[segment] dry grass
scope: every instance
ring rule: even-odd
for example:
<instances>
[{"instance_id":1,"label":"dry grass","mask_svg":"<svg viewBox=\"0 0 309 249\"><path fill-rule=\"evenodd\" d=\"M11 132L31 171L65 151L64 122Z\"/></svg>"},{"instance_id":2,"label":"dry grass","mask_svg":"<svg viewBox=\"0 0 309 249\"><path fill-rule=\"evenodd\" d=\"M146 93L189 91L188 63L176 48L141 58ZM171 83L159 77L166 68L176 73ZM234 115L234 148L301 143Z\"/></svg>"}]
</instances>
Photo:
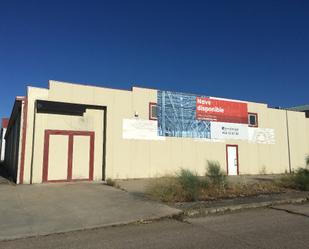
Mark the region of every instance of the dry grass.
<instances>
[{"instance_id":1,"label":"dry grass","mask_svg":"<svg viewBox=\"0 0 309 249\"><path fill-rule=\"evenodd\" d=\"M271 182L259 182L261 183L235 184L227 184L224 188L222 185L212 184L200 184L198 189L196 191L196 200L202 201L222 199L239 197L254 196L264 194L280 193L284 191L284 189L276 184ZM155 199L160 200L164 202L184 202L193 201L193 199L188 197L187 192L178 180L178 177L167 177L159 178L151 183L147 189L148 196L149 195ZM200 183L205 183L207 178L200 178Z\"/></svg>"},{"instance_id":2,"label":"dry grass","mask_svg":"<svg viewBox=\"0 0 309 249\"><path fill-rule=\"evenodd\" d=\"M186 201L186 196L181 185L177 179L176 177L163 177L157 179L149 184L146 190L147 194L156 199L165 202L169 202Z\"/></svg>"},{"instance_id":3,"label":"dry grass","mask_svg":"<svg viewBox=\"0 0 309 249\"><path fill-rule=\"evenodd\" d=\"M283 188L294 189L296 189L296 185L294 180L293 178L293 174L288 174L284 176L283 176L276 181L277 185Z\"/></svg>"},{"instance_id":4,"label":"dry grass","mask_svg":"<svg viewBox=\"0 0 309 249\"><path fill-rule=\"evenodd\" d=\"M287 188L305 191L309 191L309 168L299 168L295 173L284 176L278 180L278 185L282 187Z\"/></svg>"},{"instance_id":5,"label":"dry grass","mask_svg":"<svg viewBox=\"0 0 309 249\"><path fill-rule=\"evenodd\" d=\"M241 197L254 196L264 194L268 194L284 192L282 188L273 183L267 182L261 182L261 183L239 184L229 184L227 187L223 188L218 188L217 186L213 185L212 185L207 188L202 190L200 194L200 200L211 200L231 198Z\"/></svg>"},{"instance_id":6,"label":"dry grass","mask_svg":"<svg viewBox=\"0 0 309 249\"><path fill-rule=\"evenodd\" d=\"M292 188L305 189L309 188L308 183L309 170L299 170L294 176L290 176L283 178L279 182L269 181L246 183L229 183L224 172L221 171L221 168L219 163L215 161L208 161L207 171L204 178L198 177L196 173L182 168L176 175L159 178L148 186L147 191L148 195L158 200L166 202L179 202L202 201L251 196L284 192L288 188Z\"/></svg>"}]
</instances>

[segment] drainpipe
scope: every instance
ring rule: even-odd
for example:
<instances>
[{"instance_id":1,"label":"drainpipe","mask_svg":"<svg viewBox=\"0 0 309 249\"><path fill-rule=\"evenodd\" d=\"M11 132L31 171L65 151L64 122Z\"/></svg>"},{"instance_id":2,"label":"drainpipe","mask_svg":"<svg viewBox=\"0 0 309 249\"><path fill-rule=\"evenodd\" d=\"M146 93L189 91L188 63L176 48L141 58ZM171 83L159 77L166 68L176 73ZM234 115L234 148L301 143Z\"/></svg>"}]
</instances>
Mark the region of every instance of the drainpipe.
<instances>
[{"instance_id":1,"label":"drainpipe","mask_svg":"<svg viewBox=\"0 0 309 249\"><path fill-rule=\"evenodd\" d=\"M33 165L34 155L35 139L35 133L36 121L37 105L37 101L35 101L34 104L34 110L33 121L33 125L32 142L32 147L31 158L31 162L30 179L30 184L32 184L33 180Z\"/></svg>"},{"instance_id":2,"label":"drainpipe","mask_svg":"<svg viewBox=\"0 0 309 249\"><path fill-rule=\"evenodd\" d=\"M289 130L288 115L288 110L284 110L286 111L286 120L287 134L287 138L288 152L289 168L289 173L292 173L291 164L291 158L290 149L290 145Z\"/></svg>"},{"instance_id":3,"label":"drainpipe","mask_svg":"<svg viewBox=\"0 0 309 249\"><path fill-rule=\"evenodd\" d=\"M107 106L106 106L103 111L104 112L103 117L103 135L103 147L102 170L102 180L105 181L106 181L106 154L107 134Z\"/></svg>"}]
</instances>

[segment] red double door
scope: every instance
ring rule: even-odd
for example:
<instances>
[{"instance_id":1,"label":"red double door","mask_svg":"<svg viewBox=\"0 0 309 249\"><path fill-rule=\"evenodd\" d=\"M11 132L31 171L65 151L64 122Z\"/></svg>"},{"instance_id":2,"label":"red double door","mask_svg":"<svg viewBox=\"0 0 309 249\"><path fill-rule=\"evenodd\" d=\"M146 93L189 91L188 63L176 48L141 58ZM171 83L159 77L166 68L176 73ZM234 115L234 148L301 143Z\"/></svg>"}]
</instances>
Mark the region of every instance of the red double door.
<instances>
[{"instance_id":1,"label":"red double door","mask_svg":"<svg viewBox=\"0 0 309 249\"><path fill-rule=\"evenodd\" d=\"M91 131L78 131L56 130L46 130L45 133L44 144L43 171L42 182L58 182L81 181L92 181L94 172L94 143L95 133Z\"/></svg>"}]
</instances>

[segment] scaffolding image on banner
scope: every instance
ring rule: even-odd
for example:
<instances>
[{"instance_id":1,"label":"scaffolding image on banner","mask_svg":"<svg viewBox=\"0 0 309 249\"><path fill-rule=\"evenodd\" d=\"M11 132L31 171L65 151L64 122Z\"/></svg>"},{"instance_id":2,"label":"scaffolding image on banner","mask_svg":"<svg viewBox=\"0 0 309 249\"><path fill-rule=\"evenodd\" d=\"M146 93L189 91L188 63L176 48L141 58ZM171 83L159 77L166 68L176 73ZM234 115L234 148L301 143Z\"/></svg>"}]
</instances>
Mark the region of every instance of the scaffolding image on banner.
<instances>
[{"instance_id":1,"label":"scaffolding image on banner","mask_svg":"<svg viewBox=\"0 0 309 249\"><path fill-rule=\"evenodd\" d=\"M201 120L196 120L196 100L197 96L188 94L178 93L167 91L158 91L157 107L158 113L158 132L160 136L175 137L207 138L210 138L210 128L211 124L209 121Z\"/></svg>"}]
</instances>

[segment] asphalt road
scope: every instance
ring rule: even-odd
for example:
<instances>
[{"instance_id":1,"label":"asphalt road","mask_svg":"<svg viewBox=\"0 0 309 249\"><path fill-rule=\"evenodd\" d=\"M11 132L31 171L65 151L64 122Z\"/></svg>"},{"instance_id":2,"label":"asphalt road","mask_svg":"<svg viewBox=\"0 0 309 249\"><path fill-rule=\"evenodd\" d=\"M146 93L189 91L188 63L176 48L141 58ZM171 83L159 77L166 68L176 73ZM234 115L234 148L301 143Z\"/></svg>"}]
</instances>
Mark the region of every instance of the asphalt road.
<instances>
[{"instance_id":1,"label":"asphalt road","mask_svg":"<svg viewBox=\"0 0 309 249\"><path fill-rule=\"evenodd\" d=\"M186 222L171 220L158 221L148 224L142 224L91 230L31 238L4 242L0 242L0 249L23 249L42 248L46 249L55 248L60 249L77 248L81 249L110 248L116 249L117 248L173 248L177 249L186 248L194 249L203 248L226 248L230 249L237 248L295 248L299 249L304 248L309 248L309 218L306 214L309 209L309 204L299 206L285 206L278 209L258 209L223 215L194 219L190 219ZM284 210L289 208L293 209L292 213Z\"/></svg>"}]
</instances>

